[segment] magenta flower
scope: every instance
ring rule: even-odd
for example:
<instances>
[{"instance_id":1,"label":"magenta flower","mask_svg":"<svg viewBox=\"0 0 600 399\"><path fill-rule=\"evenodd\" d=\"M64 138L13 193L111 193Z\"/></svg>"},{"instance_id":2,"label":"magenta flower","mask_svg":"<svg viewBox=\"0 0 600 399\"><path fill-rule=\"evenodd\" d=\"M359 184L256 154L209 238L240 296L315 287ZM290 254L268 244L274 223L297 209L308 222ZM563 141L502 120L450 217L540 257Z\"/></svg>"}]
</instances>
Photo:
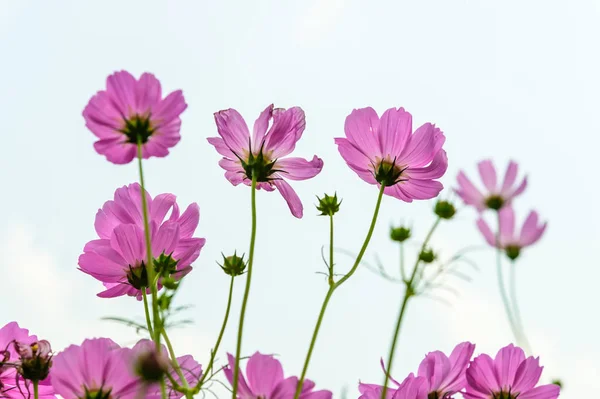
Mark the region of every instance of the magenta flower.
<instances>
[{"instance_id":1,"label":"magenta flower","mask_svg":"<svg viewBox=\"0 0 600 399\"><path fill-rule=\"evenodd\" d=\"M518 169L518 164L511 160L506 171L502 185L498 186L496 170L491 160L484 160L478 163L479 173L486 190L484 193L480 192L474 184L469 180L464 172L460 171L457 177L458 187L455 191L463 200L468 205L472 205L480 212L486 209L498 210L511 203L513 199L524 191L527 185L527 177L524 177L520 184L515 185Z\"/></svg>"},{"instance_id":2,"label":"magenta flower","mask_svg":"<svg viewBox=\"0 0 600 399\"><path fill-rule=\"evenodd\" d=\"M87 126L98 139L94 144L95 150L115 164L127 164L136 156L138 143L142 144L142 154L145 159L152 156L163 157L169 154L169 149L177 144L180 139L181 114L187 107L181 90L174 91L163 99L161 85L154 75L145 72L137 81L129 72L121 71L108 76L105 90L99 91L92 97L83 112Z\"/></svg>"},{"instance_id":3,"label":"magenta flower","mask_svg":"<svg viewBox=\"0 0 600 399\"><path fill-rule=\"evenodd\" d=\"M482 354L474 359L466 372L467 386L464 395L465 399L557 399L561 390L558 385L550 384L536 387L543 369L539 364L539 358L526 358L523 350L511 344L499 351L494 360L486 354Z\"/></svg>"},{"instance_id":4,"label":"magenta flower","mask_svg":"<svg viewBox=\"0 0 600 399\"><path fill-rule=\"evenodd\" d=\"M341 155L352 170L366 182L380 187L385 186L384 193L406 202L435 198L444 187L437 179L442 177L446 171L448 162L446 154L442 147L445 141L445 137L441 130L428 122L412 133L412 116L402 108L393 108L386 110L380 118L373 108L354 109L345 122L345 138L336 138L335 142Z\"/></svg>"},{"instance_id":5,"label":"magenta flower","mask_svg":"<svg viewBox=\"0 0 600 399\"><path fill-rule=\"evenodd\" d=\"M511 206L505 206L499 212L499 238L494 234L483 218L479 218L477 222L478 227L489 245L503 249L508 257L513 260L519 256L522 248L532 245L540 239L546 229L547 223L540 223L537 212L531 211L525 221L518 235L515 231L515 212Z\"/></svg>"},{"instance_id":6,"label":"magenta flower","mask_svg":"<svg viewBox=\"0 0 600 399\"><path fill-rule=\"evenodd\" d=\"M288 204L292 214L297 218L301 218L303 214L303 206L298 196L285 179L305 180L316 176L321 170L323 166L323 161L315 155L311 161L295 157L281 158L288 155L294 150L296 143L301 137L305 127L305 118L303 110L298 107L287 109L275 109L271 103L260 115L256 121L251 136L245 121L239 113L232 108L214 113L218 132L221 137L208 138L209 143L213 145L219 154L225 157L218 163L225 171L225 177L235 186L242 183L250 186L253 178L257 181L256 188L271 191L277 188Z\"/></svg>"},{"instance_id":7,"label":"magenta flower","mask_svg":"<svg viewBox=\"0 0 600 399\"><path fill-rule=\"evenodd\" d=\"M298 377L292 377L284 378L283 369L280 362L269 355L264 355L257 352L248 360L246 368L246 375L239 373L238 390L238 399L293 399L298 382ZM300 399L332 399L332 392L325 390L313 391L315 384L309 380L305 380L301 392ZM228 353L229 366L224 369L224 373L230 384L233 384L233 370L235 367L235 357Z\"/></svg>"},{"instance_id":8,"label":"magenta flower","mask_svg":"<svg viewBox=\"0 0 600 399\"><path fill-rule=\"evenodd\" d=\"M20 327L16 322L11 322L0 328L0 398L20 399L33 397L33 387L31 381L24 380L22 376L17 374L17 368L21 363L21 355L16 348L21 347L25 352L25 346L33 344L37 342L37 337L34 335L29 335L29 331ZM39 382L39 396L46 399L55 398L54 389L51 384L50 378L45 378Z\"/></svg>"},{"instance_id":9,"label":"magenta flower","mask_svg":"<svg viewBox=\"0 0 600 399\"><path fill-rule=\"evenodd\" d=\"M427 380L423 377L415 376L411 373L401 384L394 380L392 381L399 386L396 388L388 388L386 392L386 399L428 399L427 386ZM359 384L359 391L362 395L358 399L381 399L381 396L383 387L378 385L368 384ZM430 396L429 398L438 398L436 397Z\"/></svg>"},{"instance_id":10,"label":"magenta flower","mask_svg":"<svg viewBox=\"0 0 600 399\"><path fill-rule=\"evenodd\" d=\"M141 187L136 183L116 190L114 200L106 202L96 215L95 229L101 239L89 241L84 248L84 252L79 259L79 269L104 283L106 290L97 295L104 298L126 295L142 298L141 287L148 287L146 268L147 257L141 206ZM148 204L153 260L153 264L157 273L167 271L175 278L179 279L191 271L191 265L198 257L206 239L192 237L199 221L199 206L193 202L181 216L175 195L171 194L160 194L153 199L146 193ZM171 212L168 219L165 217Z\"/></svg>"}]
</instances>

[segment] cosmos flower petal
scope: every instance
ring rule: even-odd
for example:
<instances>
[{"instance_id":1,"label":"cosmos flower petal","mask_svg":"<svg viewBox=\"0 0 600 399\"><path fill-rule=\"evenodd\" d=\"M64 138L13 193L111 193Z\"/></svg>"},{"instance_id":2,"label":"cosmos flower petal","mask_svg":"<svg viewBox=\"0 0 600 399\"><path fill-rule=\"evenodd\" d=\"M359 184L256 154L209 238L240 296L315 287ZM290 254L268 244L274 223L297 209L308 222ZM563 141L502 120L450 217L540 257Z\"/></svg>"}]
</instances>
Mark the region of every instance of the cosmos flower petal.
<instances>
[{"instance_id":1,"label":"cosmos flower petal","mask_svg":"<svg viewBox=\"0 0 600 399\"><path fill-rule=\"evenodd\" d=\"M254 153L258 153L262 145L269 126L269 122L271 121L274 109L274 105L270 104L261 113L255 122L253 129L252 142L252 150Z\"/></svg>"},{"instance_id":2,"label":"cosmos flower petal","mask_svg":"<svg viewBox=\"0 0 600 399\"><path fill-rule=\"evenodd\" d=\"M249 384L252 388L253 392L259 396L263 395L265 396L270 395L277 385L284 380L283 369L280 362L272 357L274 356L264 355L257 352L247 361L246 374Z\"/></svg>"},{"instance_id":3,"label":"cosmos flower petal","mask_svg":"<svg viewBox=\"0 0 600 399\"><path fill-rule=\"evenodd\" d=\"M373 157L382 157L381 147L378 138L378 131L380 122L379 117L374 109L370 107L359 109L355 109L346 117L344 128L346 136L350 142L366 156L370 158ZM386 130L385 134L394 133Z\"/></svg>"},{"instance_id":4,"label":"cosmos flower petal","mask_svg":"<svg viewBox=\"0 0 600 399\"><path fill-rule=\"evenodd\" d=\"M390 108L382 114L378 129L378 140L380 148L380 152L383 156L400 154L409 141L412 133L412 115L404 110L404 108Z\"/></svg>"},{"instance_id":5,"label":"cosmos flower petal","mask_svg":"<svg viewBox=\"0 0 600 399\"><path fill-rule=\"evenodd\" d=\"M496 370L498 379L501 383L501 386L513 386L515 381L514 380L517 370L520 364L525 361L525 355L522 349L511 345L501 349L497 354L494 361L494 365Z\"/></svg>"},{"instance_id":6,"label":"cosmos flower petal","mask_svg":"<svg viewBox=\"0 0 600 399\"><path fill-rule=\"evenodd\" d=\"M279 173L287 179L296 180L304 180L312 178L321 172L323 165L323 161L315 155L311 161L296 157L291 157L278 160L275 165L274 168L281 171Z\"/></svg>"},{"instance_id":7,"label":"cosmos flower petal","mask_svg":"<svg viewBox=\"0 0 600 399\"><path fill-rule=\"evenodd\" d=\"M273 124L267 135L264 148L266 153L270 153L271 159L277 159L288 155L294 150L297 142L301 137L306 125L304 111L299 107L290 107L292 108L273 113Z\"/></svg>"},{"instance_id":8,"label":"cosmos flower petal","mask_svg":"<svg viewBox=\"0 0 600 399\"><path fill-rule=\"evenodd\" d=\"M448 164L448 160L446 152L444 150L440 150L434 157L432 161L428 166L420 168L411 168L407 169L407 175L412 178L417 179L423 180L428 179L436 179L440 178L444 175L447 170Z\"/></svg>"},{"instance_id":9,"label":"cosmos flower petal","mask_svg":"<svg viewBox=\"0 0 600 399\"><path fill-rule=\"evenodd\" d=\"M543 369L539 364L539 358L530 357L526 359L522 359L514 373L514 379L512 383L512 389L516 392L527 391L533 389L540 379Z\"/></svg>"},{"instance_id":10,"label":"cosmos flower petal","mask_svg":"<svg viewBox=\"0 0 600 399\"><path fill-rule=\"evenodd\" d=\"M242 116L235 109L228 109L222 111L216 112L214 116L218 132L229 149L238 156L243 156L243 151L248 149L250 138L248 128Z\"/></svg>"},{"instance_id":11,"label":"cosmos flower petal","mask_svg":"<svg viewBox=\"0 0 600 399\"><path fill-rule=\"evenodd\" d=\"M553 384L539 386L519 395L519 399L558 399L560 392L560 387Z\"/></svg>"},{"instance_id":12,"label":"cosmos flower petal","mask_svg":"<svg viewBox=\"0 0 600 399\"><path fill-rule=\"evenodd\" d=\"M240 369L239 373L238 384L238 394L240 399L252 399L257 397L249 387L243 374ZM228 367L224 368L224 373L226 377L230 384L233 384L234 377L235 361L235 357L228 353Z\"/></svg>"},{"instance_id":13,"label":"cosmos flower petal","mask_svg":"<svg viewBox=\"0 0 600 399\"><path fill-rule=\"evenodd\" d=\"M302 218L303 214L303 206L300 199L297 194L289 184L285 180L281 179L277 179L272 182L277 188L280 192L283 197L286 201L291 212L294 217L298 218Z\"/></svg>"},{"instance_id":14,"label":"cosmos flower petal","mask_svg":"<svg viewBox=\"0 0 600 399\"><path fill-rule=\"evenodd\" d=\"M510 191L516 180L517 175L518 171L518 164L511 160L508 165L505 174L503 182L501 187L500 192L504 197L510 194Z\"/></svg>"},{"instance_id":15,"label":"cosmos flower petal","mask_svg":"<svg viewBox=\"0 0 600 399\"><path fill-rule=\"evenodd\" d=\"M483 183L487 190L491 192L496 192L497 188L497 176L495 168L491 160L484 160L479 162L477 166Z\"/></svg>"},{"instance_id":16,"label":"cosmos flower petal","mask_svg":"<svg viewBox=\"0 0 600 399\"><path fill-rule=\"evenodd\" d=\"M481 217L476 222L478 228L482 234L487 243L491 246L496 247L496 239L495 235L490 228L486 221Z\"/></svg>"},{"instance_id":17,"label":"cosmos flower petal","mask_svg":"<svg viewBox=\"0 0 600 399\"><path fill-rule=\"evenodd\" d=\"M499 219L500 241L503 243L509 243L512 241L515 234L515 212L511 206L504 206L499 212Z\"/></svg>"}]
</instances>

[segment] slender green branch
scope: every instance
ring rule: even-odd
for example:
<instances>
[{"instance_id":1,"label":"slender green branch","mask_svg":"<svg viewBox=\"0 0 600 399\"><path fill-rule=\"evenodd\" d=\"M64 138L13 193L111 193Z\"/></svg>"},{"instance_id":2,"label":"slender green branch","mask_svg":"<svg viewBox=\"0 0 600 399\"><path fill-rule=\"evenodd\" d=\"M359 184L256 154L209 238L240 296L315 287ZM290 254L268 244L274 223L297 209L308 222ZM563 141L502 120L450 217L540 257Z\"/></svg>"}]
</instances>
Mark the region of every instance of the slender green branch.
<instances>
[{"instance_id":1,"label":"slender green branch","mask_svg":"<svg viewBox=\"0 0 600 399\"><path fill-rule=\"evenodd\" d=\"M405 270L404 251L404 242L400 242L399 244L400 250L400 268L401 276L402 280L406 282L407 280L407 275Z\"/></svg>"},{"instance_id":2,"label":"slender green branch","mask_svg":"<svg viewBox=\"0 0 600 399\"><path fill-rule=\"evenodd\" d=\"M235 277L232 275L230 282L228 300L224 318L217 340L215 345L211 353L209 363L201 378L198 382L194 389L194 392L199 392L206 378L209 374L213 366L215 358L217 353L225 331L228 321L232 301L232 297Z\"/></svg>"},{"instance_id":3,"label":"slender green branch","mask_svg":"<svg viewBox=\"0 0 600 399\"><path fill-rule=\"evenodd\" d=\"M33 380L33 387L34 395L34 399L39 399L39 381L35 380Z\"/></svg>"},{"instance_id":4,"label":"slender green branch","mask_svg":"<svg viewBox=\"0 0 600 399\"><path fill-rule=\"evenodd\" d=\"M250 246L247 273L247 278L240 315L237 338L236 355L235 361L232 396L233 399L237 399L237 395L239 376L239 364L240 360L244 321L251 283L256 233L257 218L256 211L256 184L257 186L256 174L253 174L251 186L251 202L252 222Z\"/></svg>"},{"instance_id":5,"label":"slender green branch","mask_svg":"<svg viewBox=\"0 0 600 399\"><path fill-rule=\"evenodd\" d=\"M330 253L329 274L329 288L324 299L313 333L300 378L298 382L294 398L297 399L299 398L310 361L327 307L334 292L339 287L352 276L360 264L372 236L378 216L385 186L381 186L378 196L373 216L367 235L359 253L350 271L341 278L338 282L334 282L333 275L334 256L333 243L333 216L330 216Z\"/></svg>"},{"instance_id":6,"label":"slender green branch","mask_svg":"<svg viewBox=\"0 0 600 399\"><path fill-rule=\"evenodd\" d=\"M521 345L527 354L531 355L532 353L531 347L528 339L525 333L524 327L521 316L517 298L516 287L516 267L514 259L510 266L510 297L513 307L516 326L519 331L521 340Z\"/></svg>"},{"instance_id":7,"label":"slender green branch","mask_svg":"<svg viewBox=\"0 0 600 399\"><path fill-rule=\"evenodd\" d=\"M415 295L414 287L418 284L415 279L419 270L420 260L420 254L426 247L442 219L438 217L429 231L424 240L418 255L409 280L405 282L406 284L406 289L399 312L388 357L387 370L384 381L381 398L385 399L388 389L387 385L389 380L393 364L393 360L398 339L402 323L409 299Z\"/></svg>"},{"instance_id":8,"label":"slender green branch","mask_svg":"<svg viewBox=\"0 0 600 399\"><path fill-rule=\"evenodd\" d=\"M171 360L173 366L183 385L184 389L187 394L189 391L189 385L187 380L185 377L177 359L174 349L166 331L164 327L161 329L161 333L165 341Z\"/></svg>"},{"instance_id":9,"label":"slender green branch","mask_svg":"<svg viewBox=\"0 0 600 399\"><path fill-rule=\"evenodd\" d=\"M153 329L152 326L152 322L149 311L149 306L148 301L147 294L145 289L142 290L142 294L144 307L147 326L151 339L153 339L154 335Z\"/></svg>"}]
</instances>

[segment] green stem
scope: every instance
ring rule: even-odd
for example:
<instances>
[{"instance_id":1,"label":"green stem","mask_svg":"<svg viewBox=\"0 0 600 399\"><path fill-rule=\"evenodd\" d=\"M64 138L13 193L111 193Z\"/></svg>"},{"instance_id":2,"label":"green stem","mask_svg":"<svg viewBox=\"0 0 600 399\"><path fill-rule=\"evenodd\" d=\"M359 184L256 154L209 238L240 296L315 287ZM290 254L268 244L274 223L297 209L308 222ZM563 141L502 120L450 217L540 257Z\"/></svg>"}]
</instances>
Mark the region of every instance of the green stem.
<instances>
[{"instance_id":1,"label":"green stem","mask_svg":"<svg viewBox=\"0 0 600 399\"><path fill-rule=\"evenodd\" d=\"M521 345L527 354L532 354L531 347L526 335L522 321L520 310L518 303L516 291L516 272L515 261L511 261L510 272L510 297L513 307L516 326L520 333L520 337L522 341Z\"/></svg>"},{"instance_id":2,"label":"green stem","mask_svg":"<svg viewBox=\"0 0 600 399\"><path fill-rule=\"evenodd\" d=\"M152 326L152 322L149 311L149 307L146 290L142 290L142 294L144 307L147 326L151 339L153 339L154 335L153 329Z\"/></svg>"},{"instance_id":3,"label":"green stem","mask_svg":"<svg viewBox=\"0 0 600 399\"><path fill-rule=\"evenodd\" d=\"M39 382L35 380L34 379L33 383L34 399L38 399L39 397Z\"/></svg>"},{"instance_id":4,"label":"green stem","mask_svg":"<svg viewBox=\"0 0 600 399\"><path fill-rule=\"evenodd\" d=\"M419 269L420 259L420 254L425 249L433 234L437 228L441 220L442 219L438 217L426 236L420 250L409 280L406 283L406 288L398 316L390 349L388 357L387 370L384 381L381 398L385 399L388 389L387 385L390 378L396 346L401 328L402 323L409 299L415 295L414 288L417 283L415 280Z\"/></svg>"},{"instance_id":5,"label":"green stem","mask_svg":"<svg viewBox=\"0 0 600 399\"><path fill-rule=\"evenodd\" d=\"M239 375L239 364L240 360L244 321L251 283L252 271L253 266L257 219L256 212L256 187L257 183L256 176L254 173L252 180L251 187L251 203L252 221L250 247L249 254L246 284L241 308L237 339L236 355L235 362L233 383L232 398L236 399L237 395Z\"/></svg>"},{"instance_id":6,"label":"green stem","mask_svg":"<svg viewBox=\"0 0 600 399\"><path fill-rule=\"evenodd\" d=\"M147 276L151 291L154 327L154 334L152 338L156 345L156 349L160 351L160 332L161 328L159 328L160 318L157 300L157 289L155 281L155 273L153 265L153 259L149 224L148 207L145 188L142 162L143 156L141 139L138 138L137 149L138 165L140 181L141 191L142 209L144 225L145 239L147 260L146 263L146 268Z\"/></svg>"},{"instance_id":7,"label":"green stem","mask_svg":"<svg viewBox=\"0 0 600 399\"><path fill-rule=\"evenodd\" d=\"M213 350L211 354L210 360L207 368L204 372L201 378L198 382L194 389L194 392L199 392L206 378L209 374L213 366L215 358L217 353L225 331L229 316L232 301L232 297L234 284L234 276L232 276L230 282L227 306L223 322L215 345Z\"/></svg>"},{"instance_id":8,"label":"green stem","mask_svg":"<svg viewBox=\"0 0 600 399\"><path fill-rule=\"evenodd\" d=\"M180 381L187 393L189 390L189 384L182 371L176 356L174 349L166 331L166 329L162 328L161 333L164 338L166 346L170 355L172 364L173 364L175 370L181 381Z\"/></svg>"},{"instance_id":9,"label":"green stem","mask_svg":"<svg viewBox=\"0 0 600 399\"><path fill-rule=\"evenodd\" d=\"M404 282L408 281L407 280L407 277L405 269L404 254L404 242L400 242L399 244L400 248L400 267L401 277Z\"/></svg>"},{"instance_id":10,"label":"green stem","mask_svg":"<svg viewBox=\"0 0 600 399\"><path fill-rule=\"evenodd\" d=\"M385 186L381 186L377 200L375 210L373 216L367 235L359 253L350 271L337 282L333 282L333 217L330 218L330 261L329 268L330 272L329 281L329 288L322 304L320 312L313 333L300 378L298 382L294 398L298 399L300 395L312 354L329 301L335 290L338 288L353 275L361 261L368 246L374 230L378 216Z\"/></svg>"}]
</instances>

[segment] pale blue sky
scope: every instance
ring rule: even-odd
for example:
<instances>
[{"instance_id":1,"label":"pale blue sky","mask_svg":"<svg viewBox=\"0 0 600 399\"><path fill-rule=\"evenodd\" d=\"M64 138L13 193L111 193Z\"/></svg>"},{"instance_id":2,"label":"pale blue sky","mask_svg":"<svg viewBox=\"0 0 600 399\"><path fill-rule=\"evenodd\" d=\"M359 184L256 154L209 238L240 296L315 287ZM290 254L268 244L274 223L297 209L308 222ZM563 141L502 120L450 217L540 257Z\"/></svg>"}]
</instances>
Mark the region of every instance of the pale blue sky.
<instances>
[{"instance_id":1,"label":"pale blue sky","mask_svg":"<svg viewBox=\"0 0 600 399\"><path fill-rule=\"evenodd\" d=\"M183 88L189 107L183 117L182 140L168 158L146 162L150 193L174 192L183 205L195 200L202 207L199 234L209 240L178 301L197 305L189 314L195 326L174 332L179 353L190 352L205 364L223 315L228 280L215 263L221 252L247 251L249 228L249 189L232 186L223 178L216 153L205 139L216 134L212 112L232 106L252 121L267 104L304 107L308 126L295 155L309 157L316 153L326 161L322 174L313 180L294 184L306 207L304 220L293 219L279 193L260 193L257 259L243 351L280 354L286 373L298 375L326 284L321 275L320 248L327 240L327 222L313 211L314 194L337 191L344 200L337 224L336 245L354 251L363 240L378 190L356 178L339 156L332 139L343 134L343 120L352 108L372 106L380 112L392 106L404 106L413 114L415 123L434 122L446 133L450 167L443 181L449 188L461 167L474 177L476 161L491 156L503 169L510 158L519 161L530 177L530 187L515 205L521 218L533 207L550 223L546 236L537 246L525 252L519 266L521 307L529 335L546 368L544 378L562 377L566 385L562 398L577 399L595 392L600 375L598 260L599 228L597 166L600 56L600 0L542 1L374 1L344 0L196 2L192 1L52 1L0 0L0 107L3 117L3 155L0 159L3 223L0 227L4 302L0 324L14 319L54 343L55 350L90 336L110 335L125 345L137 339L131 330L98 320L102 315L141 315L140 304L130 298L96 299L101 284L75 269L84 243L94 237L93 220L97 208L112 195L115 188L138 179L134 165L113 166L92 151L93 135L85 129L81 112L92 93L104 87L105 76L117 69L155 73L167 90ZM332 301L308 376L338 395L344 384L354 398L358 381L380 382L379 357L386 354L401 290L363 269L341 288ZM482 269L471 284L457 284L462 296L450 307L425 299L415 299L408 313L393 374L400 378L417 367L425 353L438 348L447 351L466 338L478 343L478 351L495 351L511 339L496 290L493 252L483 252L474 257ZM410 219L420 239L433 221L430 202L407 204L386 197L367 260L377 254L394 268L398 250L387 238L389 224ZM447 255L464 246L484 243L474 226L475 213L466 209L455 222L442 226L432 245ZM234 350L234 329L227 330L221 353ZM349 267L350 259L339 254L338 267ZM237 294L233 319L237 320L241 288Z\"/></svg>"}]
</instances>

